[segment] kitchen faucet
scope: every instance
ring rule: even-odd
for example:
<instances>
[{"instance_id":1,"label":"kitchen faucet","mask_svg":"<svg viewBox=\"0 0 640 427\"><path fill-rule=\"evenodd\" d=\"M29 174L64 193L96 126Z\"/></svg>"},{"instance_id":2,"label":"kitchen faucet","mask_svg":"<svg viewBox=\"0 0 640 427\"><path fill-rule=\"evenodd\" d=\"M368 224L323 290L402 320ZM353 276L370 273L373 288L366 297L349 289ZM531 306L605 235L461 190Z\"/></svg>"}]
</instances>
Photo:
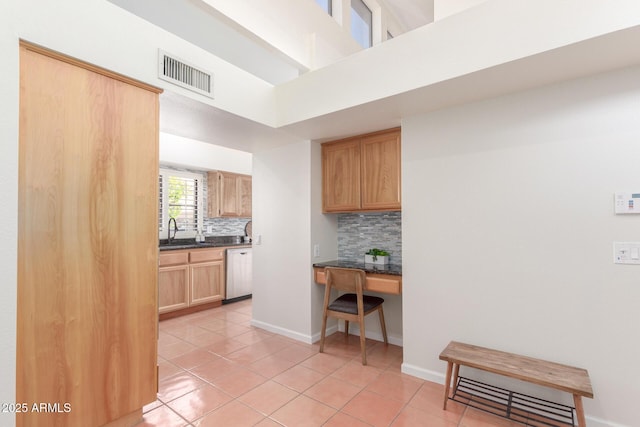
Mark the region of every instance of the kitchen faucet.
<instances>
[{"instance_id":1,"label":"kitchen faucet","mask_svg":"<svg viewBox=\"0 0 640 427\"><path fill-rule=\"evenodd\" d=\"M171 217L168 222L168 228L167 226L168 232L167 243L171 243L172 240L175 239L175 236L178 230L177 224L175 218ZM174 228L173 237L171 237L171 224L172 220L174 224Z\"/></svg>"}]
</instances>

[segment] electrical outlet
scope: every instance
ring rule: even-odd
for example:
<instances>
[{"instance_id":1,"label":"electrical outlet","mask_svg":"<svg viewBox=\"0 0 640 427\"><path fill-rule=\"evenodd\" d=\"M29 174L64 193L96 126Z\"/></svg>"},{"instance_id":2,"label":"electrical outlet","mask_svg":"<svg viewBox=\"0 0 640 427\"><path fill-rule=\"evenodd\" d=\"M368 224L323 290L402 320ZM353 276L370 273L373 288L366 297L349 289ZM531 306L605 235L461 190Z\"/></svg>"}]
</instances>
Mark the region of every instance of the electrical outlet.
<instances>
[{"instance_id":1,"label":"electrical outlet","mask_svg":"<svg viewBox=\"0 0 640 427\"><path fill-rule=\"evenodd\" d=\"M314 255L314 257L319 257L320 255L320 246L319 244L315 244L313 249Z\"/></svg>"}]
</instances>

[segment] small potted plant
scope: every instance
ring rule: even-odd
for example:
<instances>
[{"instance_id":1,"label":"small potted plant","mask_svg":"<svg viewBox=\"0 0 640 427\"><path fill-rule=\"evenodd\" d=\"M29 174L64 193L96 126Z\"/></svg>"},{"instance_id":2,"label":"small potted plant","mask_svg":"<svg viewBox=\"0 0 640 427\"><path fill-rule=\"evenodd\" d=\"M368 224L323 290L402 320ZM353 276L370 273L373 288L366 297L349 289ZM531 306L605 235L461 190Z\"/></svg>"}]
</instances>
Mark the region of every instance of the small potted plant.
<instances>
[{"instance_id":1,"label":"small potted plant","mask_svg":"<svg viewBox=\"0 0 640 427\"><path fill-rule=\"evenodd\" d=\"M387 251L375 248L368 250L365 254L365 263L384 265L388 263L389 255Z\"/></svg>"}]
</instances>

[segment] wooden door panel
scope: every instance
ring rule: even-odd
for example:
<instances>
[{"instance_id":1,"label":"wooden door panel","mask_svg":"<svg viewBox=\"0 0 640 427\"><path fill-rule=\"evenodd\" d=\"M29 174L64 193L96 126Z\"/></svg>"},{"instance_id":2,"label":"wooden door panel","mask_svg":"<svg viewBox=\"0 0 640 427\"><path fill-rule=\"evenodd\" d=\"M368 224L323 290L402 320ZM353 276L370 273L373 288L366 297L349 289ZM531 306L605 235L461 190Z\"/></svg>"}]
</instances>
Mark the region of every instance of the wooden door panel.
<instances>
[{"instance_id":1,"label":"wooden door panel","mask_svg":"<svg viewBox=\"0 0 640 427\"><path fill-rule=\"evenodd\" d=\"M164 267L159 270L158 282L159 296L159 312L162 313L188 307L189 268L187 264L181 266Z\"/></svg>"},{"instance_id":2,"label":"wooden door panel","mask_svg":"<svg viewBox=\"0 0 640 427\"><path fill-rule=\"evenodd\" d=\"M220 216L238 216L238 199L237 195L238 177L237 175L224 173L225 174L221 174L220 199Z\"/></svg>"},{"instance_id":3,"label":"wooden door panel","mask_svg":"<svg viewBox=\"0 0 640 427\"><path fill-rule=\"evenodd\" d=\"M323 211L328 212L351 211L360 209L360 147L358 139L349 141L341 141L337 143L323 144L322 149L323 181Z\"/></svg>"},{"instance_id":4,"label":"wooden door panel","mask_svg":"<svg viewBox=\"0 0 640 427\"><path fill-rule=\"evenodd\" d=\"M191 285L190 304L193 305L209 302L222 300L224 297L224 261L217 261L191 265Z\"/></svg>"},{"instance_id":5,"label":"wooden door panel","mask_svg":"<svg viewBox=\"0 0 640 427\"><path fill-rule=\"evenodd\" d=\"M155 400L157 352L157 226L158 94L76 65L72 61L60 60L21 46L18 259L18 288L16 398L19 402L70 403L71 412L28 413L17 416L17 425L52 426L81 425L101 425L124 416Z\"/></svg>"},{"instance_id":6,"label":"wooden door panel","mask_svg":"<svg viewBox=\"0 0 640 427\"><path fill-rule=\"evenodd\" d=\"M241 176L239 179L239 217L252 217L252 176Z\"/></svg>"},{"instance_id":7,"label":"wooden door panel","mask_svg":"<svg viewBox=\"0 0 640 427\"><path fill-rule=\"evenodd\" d=\"M220 216L219 193L219 172L207 172L207 188L208 192L207 209L207 217L212 218Z\"/></svg>"},{"instance_id":8,"label":"wooden door panel","mask_svg":"<svg viewBox=\"0 0 640 427\"><path fill-rule=\"evenodd\" d=\"M361 142L362 158L362 209L370 210L383 209L401 209L401 193L400 170L401 161L400 132L398 131L363 138Z\"/></svg>"}]
</instances>

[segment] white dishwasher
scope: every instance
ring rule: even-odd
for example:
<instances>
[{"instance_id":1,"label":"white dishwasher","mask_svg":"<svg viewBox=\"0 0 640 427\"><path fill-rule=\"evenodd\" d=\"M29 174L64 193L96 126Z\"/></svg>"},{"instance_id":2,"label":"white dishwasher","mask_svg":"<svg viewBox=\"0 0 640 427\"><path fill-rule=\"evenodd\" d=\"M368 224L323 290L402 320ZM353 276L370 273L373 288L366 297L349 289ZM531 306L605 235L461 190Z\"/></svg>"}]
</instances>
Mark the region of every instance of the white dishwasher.
<instances>
[{"instance_id":1,"label":"white dishwasher","mask_svg":"<svg viewBox=\"0 0 640 427\"><path fill-rule=\"evenodd\" d=\"M252 248L226 249L226 295L225 302L231 302L240 300L251 297L252 291Z\"/></svg>"}]
</instances>

